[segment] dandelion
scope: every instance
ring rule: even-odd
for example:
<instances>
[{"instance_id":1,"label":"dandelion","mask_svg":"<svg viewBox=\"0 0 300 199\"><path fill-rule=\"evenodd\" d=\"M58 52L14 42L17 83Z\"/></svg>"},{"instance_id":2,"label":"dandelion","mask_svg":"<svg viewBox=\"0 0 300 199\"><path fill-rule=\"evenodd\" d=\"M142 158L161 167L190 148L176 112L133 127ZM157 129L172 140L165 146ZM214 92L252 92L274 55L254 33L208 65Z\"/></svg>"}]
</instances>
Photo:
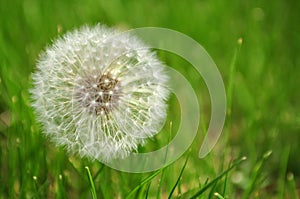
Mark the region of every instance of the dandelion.
<instances>
[{"instance_id":1,"label":"dandelion","mask_svg":"<svg viewBox=\"0 0 300 199\"><path fill-rule=\"evenodd\" d=\"M71 153L105 162L118 158L123 158L136 151L138 146L145 144L146 139L152 137L157 133L164 122L166 115L166 102L169 92L167 86L168 77L164 70L164 66L157 58L154 52L150 51L148 47L137 38L128 34L121 34L115 30L101 25L93 27L86 26L68 33L58 39L41 54L37 64L37 70L33 75L33 87L31 91L33 101L32 106L37 114L37 119L42 125L42 132L59 146L63 146Z\"/></svg>"}]
</instances>

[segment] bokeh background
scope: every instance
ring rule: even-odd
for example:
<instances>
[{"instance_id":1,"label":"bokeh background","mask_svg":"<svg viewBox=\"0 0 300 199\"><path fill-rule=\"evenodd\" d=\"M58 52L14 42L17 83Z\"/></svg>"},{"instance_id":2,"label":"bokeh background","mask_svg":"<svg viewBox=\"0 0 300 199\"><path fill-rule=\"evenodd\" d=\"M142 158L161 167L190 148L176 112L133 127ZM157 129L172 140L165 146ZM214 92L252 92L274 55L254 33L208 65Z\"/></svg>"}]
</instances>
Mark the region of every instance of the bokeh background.
<instances>
[{"instance_id":1,"label":"bokeh background","mask_svg":"<svg viewBox=\"0 0 300 199\"><path fill-rule=\"evenodd\" d=\"M200 132L191 148L190 158L181 180L181 190L176 190L183 193L205 184L206 179L212 179L226 168L231 160L246 156L247 160L232 171L225 182L220 182L218 186L213 187L214 191L222 190L226 184L226 194L231 198L267 198L294 198L299 188L300 162L299 154L300 148L300 94L299 90L300 80L300 32L299 19L300 1L231 0L227 1L188 0L184 1L132 0L128 1L122 0L99 1L91 0L82 1L76 0L0 0L0 198L90 198L89 185L84 166L89 165L94 176L96 188L99 198L123 198L149 174L129 174L115 171L99 163L66 155L64 150L56 147L41 135L30 106L30 97L28 91L31 85L31 74L35 69L36 60L40 52L56 38L68 31L86 24L91 25L101 23L124 30L134 28L151 26L168 28L182 32L199 42L207 51L218 66L227 89L229 78L233 78L233 90L230 102L231 109L222 136L212 153L204 159L197 159L197 153L210 117L210 108L209 95L201 78L194 75L193 71L188 70L190 64L170 53L158 52L163 62L183 73L190 81L198 95L202 112ZM184 156L165 170L164 177L156 177L151 183L148 194L152 197L160 196L167 197L176 181L186 157ZM176 116L168 118L176 128L177 121L176 101L171 97L169 112ZM159 135L148 143L156 147L165 144L164 136ZM237 54L234 73L230 69L234 59ZM272 151L270 157L264 159L263 155L268 151ZM244 43L239 47L237 43L240 37ZM202 198L215 197L209 193ZM160 180L163 180L162 186L158 186Z\"/></svg>"}]
</instances>

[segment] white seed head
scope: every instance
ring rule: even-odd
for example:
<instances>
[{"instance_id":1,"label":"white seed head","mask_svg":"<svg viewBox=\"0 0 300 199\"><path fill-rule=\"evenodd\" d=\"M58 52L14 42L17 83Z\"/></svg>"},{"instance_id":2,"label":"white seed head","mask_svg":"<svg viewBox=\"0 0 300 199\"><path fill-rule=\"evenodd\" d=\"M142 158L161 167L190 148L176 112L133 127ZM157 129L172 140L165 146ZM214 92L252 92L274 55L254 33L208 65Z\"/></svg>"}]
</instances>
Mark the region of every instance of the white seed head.
<instances>
[{"instance_id":1,"label":"white seed head","mask_svg":"<svg viewBox=\"0 0 300 199\"><path fill-rule=\"evenodd\" d=\"M66 34L58 39L41 54L37 64L37 70L33 75L33 87L31 91L33 101L32 105L37 115L37 120L42 124L44 133L59 146L65 146L70 153L106 162L116 158L124 158L137 149L138 145L145 143L145 139L151 137L156 134L164 121L166 116L166 100L169 94L167 83L168 77L164 71L164 66L148 48L134 36L127 34L121 34L114 30L101 25L93 27L84 27Z\"/></svg>"}]
</instances>

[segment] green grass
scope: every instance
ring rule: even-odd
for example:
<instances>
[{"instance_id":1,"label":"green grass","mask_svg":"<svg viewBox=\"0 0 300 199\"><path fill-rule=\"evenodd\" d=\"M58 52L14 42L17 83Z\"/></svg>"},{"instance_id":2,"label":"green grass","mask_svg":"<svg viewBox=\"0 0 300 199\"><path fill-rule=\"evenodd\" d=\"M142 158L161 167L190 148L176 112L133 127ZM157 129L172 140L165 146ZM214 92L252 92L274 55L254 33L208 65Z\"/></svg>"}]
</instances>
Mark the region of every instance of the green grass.
<instances>
[{"instance_id":1,"label":"green grass","mask_svg":"<svg viewBox=\"0 0 300 199\"><path fill-rule=\"evenodd\" d=\"M237 1L199 1L193 0L183 1L133 0L129 1L115 0L108 1L48 0L0 0L0 198L162 198L263 198L299 198L300 159L298 153L300 149L300 107L299 98L300 50L299 1ZM116 171L98 162L94 162L74 156L68 156L62 148L57 148L42 135L30 107L30 97L28 91L31 85L31 74L35 69L35 63L39 53L57 37L67 31L85 24L94 24L98 22L127 29L148 26L156 26L174 29L191 37L202 44L217 64L225 82L228 98L228 116L222 136L212 152L203 159L198 159L197 154L210 117L210 104L208 92L202 79L195 72L186 61L170 53L159 52L160 58L169 65L181 72L189 79L198 96L201 107L201 127L189 153L167 167L153 173L133 174ZM171 98L169 111L174 116L168 118L168 122L172 122L172 129L178 128L178 113L175 99ZM166 144L169 139L169 132L149 141L150 149ZM243 39L243 45L236 45L239 38ZM236 161L244 156L248 159L242 162Z\"/></svg>"}]
</instances>

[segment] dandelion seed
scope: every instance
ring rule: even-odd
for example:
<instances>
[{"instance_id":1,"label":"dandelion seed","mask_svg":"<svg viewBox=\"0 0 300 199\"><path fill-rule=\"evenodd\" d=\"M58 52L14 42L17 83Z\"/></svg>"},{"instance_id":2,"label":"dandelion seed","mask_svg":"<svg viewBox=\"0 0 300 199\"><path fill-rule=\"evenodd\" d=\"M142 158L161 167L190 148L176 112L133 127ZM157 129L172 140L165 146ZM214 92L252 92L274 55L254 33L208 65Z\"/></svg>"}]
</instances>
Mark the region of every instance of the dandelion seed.
<instances>
[{"instance_id":1,"label":"dandelion seed","mask_svg":"<svg viewBox=\"0 0 300 199\"><path fill-rule=\"evenodd\" d=\"M63 146L71 153L105 162L118 158L123 158L137 150L138 145L143 145L146 139L156 135L166 116L166 100L169 94L167 83L168 77L165 73L163 64L157 59L156 54L152 52L140 41L136 37L126 34L119 35L117 31L100 25L91 28L86 26L68 33L48 47L40 57L37 64L37 70L33 75L33 87L31 91L33 101L32 105L37 115L37 119L42 125L44 133L59 146Z\"/></svg>"}]
</instances>

